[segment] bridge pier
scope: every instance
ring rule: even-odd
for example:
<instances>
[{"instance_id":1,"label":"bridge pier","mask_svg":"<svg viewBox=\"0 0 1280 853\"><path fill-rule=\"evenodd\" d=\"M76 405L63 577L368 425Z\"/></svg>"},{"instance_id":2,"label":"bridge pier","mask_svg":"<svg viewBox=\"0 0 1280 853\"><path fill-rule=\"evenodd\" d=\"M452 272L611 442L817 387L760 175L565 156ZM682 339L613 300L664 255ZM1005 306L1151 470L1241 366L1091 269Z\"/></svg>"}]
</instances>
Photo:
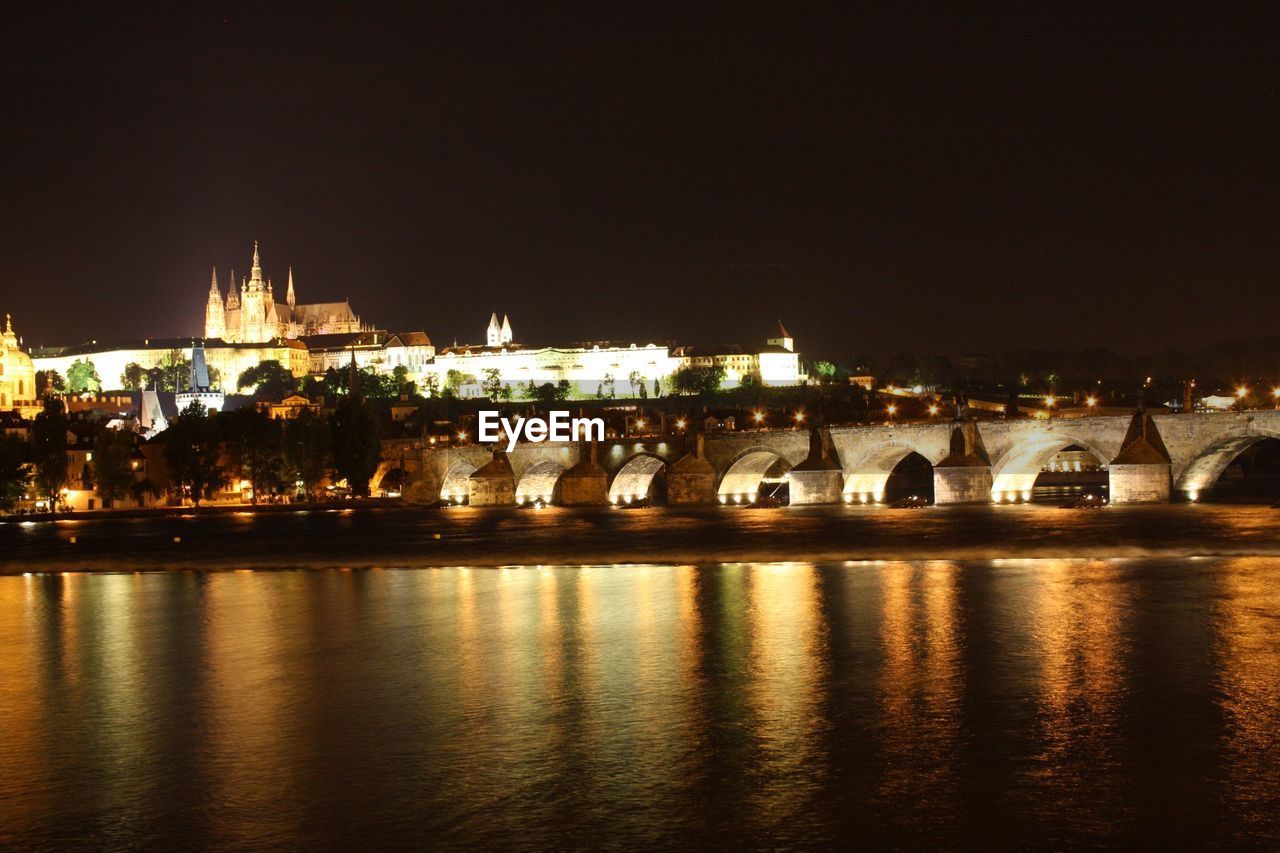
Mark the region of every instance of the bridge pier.
<instances>
[{"instance_id":1,"label":"bridge pier","mask_svg":"<svg viewBox=\"0 0 1280 853\"><path fill-rule=\"evenodd\" d=\"M1169 454L1151 416L1139 411L1133 417L1120 452L1110 464L1108 470L1110 503L1166 503L1170 501L1171 489L1171 462Z\"/></svg>"},{"instance_id":2,"label":"bridge pier","mask_svg":"<svg viewBox=\"0 0 1280 853\"><path fill-rule=\"evenodd\" d=\"M608 503L608 475L598 460L598 444L594 441L590 441L588 454L579 452L579 461L561 476L559 483L560 503L566 506L587 506L604 505Z\"/></svg>"},{"instance_id":3,"label":"bridge pier","mask_svg":"<svg viewBox=\"0 0 1280 853\"><path fill-rule=\"evenodd\" d=\"M684 505L713 504L716 500L716 473L714 467L705 459L704 437L703 433L697 433L694 452L687 454L671 465L667 475L667 501L669 505Z\"/></svg>"},{"instance_id":4,"label":"bridge pier","mask_svg":"<svg viewBox=\"0 0 1280 853\"><path fill-rule=\"evenodd\" d=\"M934 467L934 505L943 505L991 503L992 499L993 478L991 466L980 466Z\"/></svg>"},{"instance_id":5,"label":"bridge pier","mask_svg":"<svg viewBox=\"0 0 1280 853\"><path fill-rule=\"evenodd\" d=\"M496 451L491 461L471 474L467 481L468 502L472 507L487 506L512 506L515 502L515 483L513 470L505 452Z\"/></svg>"},{"instance_id":6,"label":"bridge pier","mask_svg":"<svg viewBox=\"0 0 1280 853\"><path fill-rule=\"evenodd\" d=\"M990 503L992 499L993 480L992 467L982 441L976 422L967 422L955 425L951 432L949 453L934 468L934 505Z\"/></svg>"},{"instance_id":7,"label":"bridge pier","mask_svg":"<svg viewBox=\"0 0 1280 853\"><path fill-rule=\"evenodd\" d=\"M832 504L841 502L844 479L841 466L831 458L827 433L815 429L811 431L809 456L788 472L790 505Z\"/></svg>"}]
</instances>

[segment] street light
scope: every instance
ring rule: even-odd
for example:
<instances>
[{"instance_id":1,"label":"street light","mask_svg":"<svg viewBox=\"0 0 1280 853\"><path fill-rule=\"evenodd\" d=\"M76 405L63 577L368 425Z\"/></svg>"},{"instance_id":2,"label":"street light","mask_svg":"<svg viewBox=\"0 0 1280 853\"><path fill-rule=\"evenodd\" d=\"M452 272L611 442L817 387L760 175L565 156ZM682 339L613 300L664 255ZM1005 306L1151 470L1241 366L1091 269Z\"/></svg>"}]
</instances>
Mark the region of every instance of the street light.
<instances>
[{"instance_id":1,"label":"street light","mask_svg":"<svg viewBox=\"0 0 1280 853\"><path fill-rule=\"evenodd\" d=\"M467 433L464 431L459 431L457 435L459 442L465 442L467 438Z\"/></svg>"},{"instance_id":2,"label":"street light","mask_svg":"<svg viewBox=\"0 0 1280 853\"><path fill-rule=\"evenodd\" d=\"M1053 407L1056 401L1056 399L1052 394L1045 397L1046 410L1048 419L1051 420L1052 418Z\"/></svg>"},{"instance_id":3,"label":"street light","mask_svg":"<svg viewBox=\"0 0 1280 853\"><path fill-rule=\"evenodd\" d=\"M757 410L754 413L753 417L758 430L761 428L765 418L765 416L763 412Z\"/></svg>"},{"instance_id":4,"label":"street light","mask_svg":"<svg viewBox=\"0 0 1280 853\"><path fill-rule=\"evenodd\" d=\"M896 404L890 403L887 407L887 412L888 414L891 423L896 412L897 408Z\"/></svg>"},{"instance_id":5,"label":"street light","mask_svg":"<svg viewBox=\"0 0 1280 853\"><path fill-rule=\"evenodd\" d=\"M794 419L798 425L802 423L805 419L805 414L802 409L794 414Z\"/></svg>"},{"instance_id":6,"label":"street light","mask_svg":"<svg viewBox=\"0 0 1280 853\"><path fill-rule=\"evenodd\" d=\"M676 421L676 425L677 429L682 430L686 429L686 420L683 418L681 418Z\"/></svg>"},{"instance_id":7,"label":"street light","mask_svg":"<svg viewBox=\"0 0 1280 853\"><path fill-rule=\"evenodd\" d=\"M1239 409L1242 410L1245 408L1245 402L1248 392L1248 387L1242 385L1236 389L1237 395L1236 393Z\"/></svg>"},{"instance_id":8,"label":"street light","mask_svg":"<svg viewBox=\"0 0 1280 853\"><path fill-rule=\"evenodd\" d=\"M1097 404L1097 399L1093 396L1088 396L1085 401L1088 408L1091 410L1095 408Z\"/></svg>"},{"instance_id":9,"label":"street light","mask_svg":"<svg viewBox=\"0 0 1280 853\"><path fill-rule=\"evenodd\" d=\"M937 404L932 404L928 406L928 411L931 416L935 416L939 413L939 408Z\"/></svg>"}]
</instances>

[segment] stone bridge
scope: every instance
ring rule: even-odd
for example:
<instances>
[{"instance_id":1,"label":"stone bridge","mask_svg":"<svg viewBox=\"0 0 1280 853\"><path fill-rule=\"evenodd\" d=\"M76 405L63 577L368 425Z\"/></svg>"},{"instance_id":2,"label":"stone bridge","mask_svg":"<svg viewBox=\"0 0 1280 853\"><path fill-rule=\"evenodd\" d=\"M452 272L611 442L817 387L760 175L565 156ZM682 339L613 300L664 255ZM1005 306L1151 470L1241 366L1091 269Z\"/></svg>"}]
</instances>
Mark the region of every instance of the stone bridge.
<instances>
[{"instance_id":1,"label":"stone bridge","mask_svg":"<svg viewBox=\"0 0 1280 853\"><path fill-rule=\"evenodd\" d=\"M570 505L615 503L650 498L674 504L738 502L754 499L763 483L788 482L792 504L880 501L893 468L913 452L933 465L936 504L1027 500L1041 468L1057 453L1072 446L1089 452L1108 472L1112 502L1167 501L1175 494L1194 500L1213 484L1238 454L1267 437L1280 438L1280 411L1249 412L1174 414L831 427L817 430L750 430L607 440L590 446L570 443L523 443L508 454L480 446L436 448L420 440L384 441L383 463L373 481L375 489L390 476L410 499L468 501L475 505L513 504L537 499Z\"/></svg>"}]
</instances>

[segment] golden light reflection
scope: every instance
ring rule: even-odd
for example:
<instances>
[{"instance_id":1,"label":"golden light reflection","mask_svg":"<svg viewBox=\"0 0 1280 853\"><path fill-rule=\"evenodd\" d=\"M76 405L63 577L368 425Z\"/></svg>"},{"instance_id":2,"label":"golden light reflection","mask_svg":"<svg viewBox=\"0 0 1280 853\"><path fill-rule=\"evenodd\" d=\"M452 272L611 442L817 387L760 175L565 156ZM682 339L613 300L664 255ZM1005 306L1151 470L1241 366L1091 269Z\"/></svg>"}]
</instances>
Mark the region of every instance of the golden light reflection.
<instances>
[{"instance_id":1,"label":"golden light reflection","mask_svg":"<svg viewBox=\"0 0 1280 853\"><path fill-rule=\"evenodd\" d=\"M207 645L204 707L210 723L203 740L211 800L236 803L271 803L275 822L298 829L306 809L293 779L306 747L298 736L295 724L302 703L296 693L301 687L290 671L291 662L306 658L298 610L281 611L275 599L280 590L272 575L228 573L209 576L203 590L209 617L205 625ZM215 831L229 846L250 847L254 836L241 836L249 829L239 815L232 812L219 815ZM257 757L253 763L242 760L245 754Z\"/></svg>"},{"instance_id":2,"label":"golden light reflection","mask_svg":"<svg viewBox=\"0 0 1280 853\"><path fill-rule=\"evenodd\" d=\"M885 766L880 794L929 810L931 819L939 822L948 817L949 804L932 797L920 797L920 791L952 789L962 726L961 705L964 689L957 586L960 567L944 561L921 564L889 563L878 568L882 583L881 640L884 658L879 697L883 709Z\"/></svg>"},{"instance_id":3,"label":"golden light reflection","mask_svg":"<svg viewBox=\"0 0 1280 853\"><path fill-rule=\"evenodd\" d=\"M1221 663L1221 705L1226 718L1225 763L1231 791L1230 804L1242 824L1247 827L1254 838L1280 837L1280 817L1275 808L1274 768L1276 755L1280 753L1280 633L1277 629L1276 606L1280 598L1280 583L1261 559L1248 557L1225 560L1220 575L1224 594L1215 598L1218 656Z\"/></svg>"},{"instance_id":4,"label":"golden light reflection","mask_svg":"<svg viewBox=\"0 0 1280 853\"><path fill-rule=\"evenodd\" d=\"M750 667L749 696L759 765L756 769L762 782L752 794L752 812L765 827L776 827L802 814L810 798L824 785L826 717L821 711L829 685L830 658L827 633L820 612L819 573L813 563L779 564L752 564L749 570Z\"/></svg>"}]
</instances>

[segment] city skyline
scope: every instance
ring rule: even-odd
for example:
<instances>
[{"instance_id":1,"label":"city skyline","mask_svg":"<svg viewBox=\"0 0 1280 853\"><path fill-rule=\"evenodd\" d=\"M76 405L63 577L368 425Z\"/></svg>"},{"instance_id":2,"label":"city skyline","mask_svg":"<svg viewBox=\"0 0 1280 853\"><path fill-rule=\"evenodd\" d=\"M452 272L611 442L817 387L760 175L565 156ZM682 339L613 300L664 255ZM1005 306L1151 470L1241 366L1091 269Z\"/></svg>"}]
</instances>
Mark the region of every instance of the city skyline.
<instances>
[{"instance_id":1,"label":"city skyline","mask_svg":"<svg viewBox=\"0 0 1280 853\"><path fill-rule=\"evenodd\" d=\"M904 335L931 343L918 351L966 352L977 329L996 329L1009 348L1039 345L1141 352L1267 333L1280 306L1273 169L1275 60L1257 20L1231 13L1169 9L1159 18L1128 10L1063 19L1027 8L999 21L943 11L902 19L877 10L800 9L782 21L747 10L656 13L640 21L609 8L495 15L458 9L241 7L234 4L157 13L118 9L98 18L47 20L57 9L21 8L3 38L14 127L2 145L10 169L0 250L8 261L6 303L33 343L139 336L199 328L185 295L259 239L320 299L357 301L370 318L405 316L449 336L497 308L517 317L530 340L577 340L585 327L617 339L747 340L780 315L812 352L833 353L852 335L870 352L894 351Z\"/></svg>"}]
</instances>

